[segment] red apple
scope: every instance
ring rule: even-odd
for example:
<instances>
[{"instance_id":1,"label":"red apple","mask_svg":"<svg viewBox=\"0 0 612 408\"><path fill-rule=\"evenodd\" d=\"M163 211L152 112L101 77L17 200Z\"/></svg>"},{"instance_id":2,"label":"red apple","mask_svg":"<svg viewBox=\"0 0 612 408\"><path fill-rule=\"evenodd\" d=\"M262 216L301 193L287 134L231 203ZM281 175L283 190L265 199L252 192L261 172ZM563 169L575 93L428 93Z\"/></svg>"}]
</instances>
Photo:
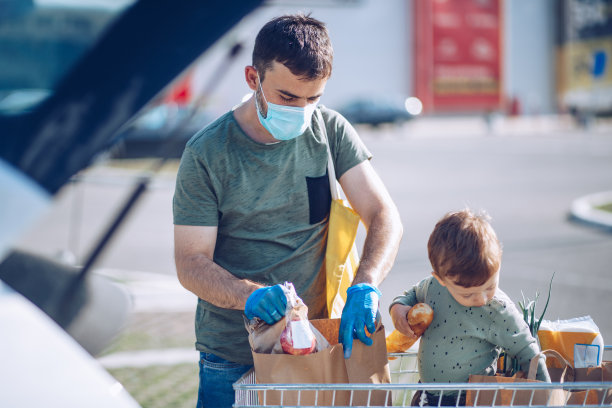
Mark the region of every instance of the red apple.
<instances>
[{"instance_id":1,"label":"red apple","mask_svg":"<svg viewBox=\"0 0 612 408\"><path fill-rule=\"evenodd\" d=\"M288 354L297 355L304 355L312 353L315 349L316 344L316 340L307 320L293 320L289 322L281 334L280 340L283 351Z\"/></svg>"}]
</instances>

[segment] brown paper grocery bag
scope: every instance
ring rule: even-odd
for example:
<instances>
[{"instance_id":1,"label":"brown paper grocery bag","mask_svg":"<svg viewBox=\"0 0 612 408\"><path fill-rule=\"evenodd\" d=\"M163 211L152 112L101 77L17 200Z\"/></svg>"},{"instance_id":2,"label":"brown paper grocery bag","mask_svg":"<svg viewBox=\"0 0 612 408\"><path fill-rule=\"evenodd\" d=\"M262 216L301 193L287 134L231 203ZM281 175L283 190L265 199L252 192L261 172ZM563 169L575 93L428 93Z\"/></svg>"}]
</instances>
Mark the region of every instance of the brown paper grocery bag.
<instances>
[{"instance_id":1,"label":"brown paper grocery bag","mask_svg":"<svg viewBox=\"0 0 612 408\"><path fill-rule=\"evenodd\" d=\"M548 367L549 373L553 382L612 382L612 361L603 361L601 366L586 368L572 368L565 370L562 368ZM580 390L579 384L575 384L577 388L571 390L568 401L568 405L612 405L612 389L602 390Z\"/></svg>"},{"instance_id":2,"label":"brown paper grocery bag","mask_svg":"<svg viewBox=\"0 0 612 408\"><path fill-rule=\"evenodd\" d=\"M466 406L516 406L537 405L560 406L565 405L566 397L566 392L561 389L555 389L549 390L482 390L478 391L478 396L476 401L476 390L468 390L466 396ZM469 380L470 383L503 383L526 382L540 383L540 381L514 377L505 377L497 375L493 376L479 375L470 375Z\"/></svg>"},{"instance_id":3,"label":"brown paper grocery bag","mask_svg":"<svg viewBox=\"0 0 612 408\"><path fill-rule=\"evenodd\" d=\"M309 355L297 356L285 354L269 354L253 352L253 356L257 383L264 384L282 383L303 384L370 383L390 383L390 376L386 350L384 326L380 325L372 336L374 345L368 346L357 340L354 341L351 359L344 360L342 345L337 343L340 319L321 319L310 321L315 328L326 337L331 345L325 349ZM264 401L264 392L259 392L260 405L326 406L368 405L368 391L355 392L351 403L349 391L300 391L298 396L298 391L282 391L267 390ZM369 405L391 405L386 391L371 392Z\"/></svg>"},{"instance_id":4,"label":"brown paper grocery bag","mask_svg":"<svg viewBox=\"0 0 612 408\"><path fill-rule=\"evenodd\" d=\"M517 406L532 405L565 406L568 398L568 391L561 389L518 390L517 390L480 390L476 398L477 391L473 390L468 390L466 394L466 406ZM541 381L535 380L540 353L532 358L527 378L521 378L516 376L510 377L506 377L499 375L492 376L480 375L470 375L469 379L469 383L509 383L522 382L541 383Z\"/></svg>"},{"instance_id":5,"label":"brown paper grocery bag","mask_svg":"<svg viewBox=\"0 0 612 408\"><path fill-rule=\"evenodd\" d=\"M374 334L374 344L371 346L367 346L357 339L353 343L353 348L351 356L348 360L344 360L348 377L348 383L355 383L387 384L391 382L387 355L386 342L384 327L381 325ZM370 398L367 391L355 391L353 397L352 406L370 406L391 405L391 401L386 399L390 397L386 391L378 391L372 392ZM343 346L339 345L341 350Z\"/></svg>"}]
</instances>

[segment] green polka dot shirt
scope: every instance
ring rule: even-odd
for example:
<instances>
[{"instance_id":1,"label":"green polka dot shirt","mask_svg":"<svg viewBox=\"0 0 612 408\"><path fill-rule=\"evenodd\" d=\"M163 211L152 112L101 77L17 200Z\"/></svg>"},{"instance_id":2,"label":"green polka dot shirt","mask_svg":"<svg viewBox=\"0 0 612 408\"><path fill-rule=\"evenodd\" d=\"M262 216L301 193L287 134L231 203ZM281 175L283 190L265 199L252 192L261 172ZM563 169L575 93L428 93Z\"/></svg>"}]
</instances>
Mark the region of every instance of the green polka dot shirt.
<instances>
[{"instance_id":1,"label":"green polka dot shirt","mask_svg":"<svg viewBox=\"0 0 612 408\"><path fill-rule=\"evenodd\" d=\"M418 365L421 382L427 383L436 382L448 383L467 382L470 374L485 375L495 375L497 362L502 349L506 350L510 356L517 357L523 371L527 373L531 359L540 352L536 339L530 334L529 329L515 305L504 292L498 289L492 300L482 307L465 307L456 302L449 292L433 277L428 277L402 295L395 298L392 304L413 305L420 302L427 303L434 311L433 321L421 338L418 354ZM542 357L538 365L537 380L551 382Z\"/></svg>"}]
</instances>

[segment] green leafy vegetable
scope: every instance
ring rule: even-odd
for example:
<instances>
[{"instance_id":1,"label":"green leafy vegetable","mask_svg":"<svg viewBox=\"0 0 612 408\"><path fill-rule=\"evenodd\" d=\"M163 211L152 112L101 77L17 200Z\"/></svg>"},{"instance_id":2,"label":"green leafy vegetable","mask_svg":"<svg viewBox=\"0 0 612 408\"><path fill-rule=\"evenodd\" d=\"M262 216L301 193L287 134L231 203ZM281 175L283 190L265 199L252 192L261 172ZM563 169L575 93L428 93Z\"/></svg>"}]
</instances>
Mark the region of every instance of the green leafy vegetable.
<instances>
[{"instance_id":1,"label":"green leafy vegetable","mask_svg":"<svg viewBox=\"0 0 612 408\"><path fill-rule=\"evenodd\" d=\"M517 302L520 310L521 310L524 320L527 324L533 337L537 339L537 334L544 317L549 304L553 281L555 273L554 272L549 283L548 294L546 302L542 312L537 320L536 318L535 311L537 306L537 302L540 294L537 290L533 301L525 297L524 293L521 290L522 301ZM510 376L513 375L520 370L519 364L516 358L510 358L506 352L504 351L501 356L503 356L503 363L502 372L506 375Z\"/></svg>"}]
</instances>

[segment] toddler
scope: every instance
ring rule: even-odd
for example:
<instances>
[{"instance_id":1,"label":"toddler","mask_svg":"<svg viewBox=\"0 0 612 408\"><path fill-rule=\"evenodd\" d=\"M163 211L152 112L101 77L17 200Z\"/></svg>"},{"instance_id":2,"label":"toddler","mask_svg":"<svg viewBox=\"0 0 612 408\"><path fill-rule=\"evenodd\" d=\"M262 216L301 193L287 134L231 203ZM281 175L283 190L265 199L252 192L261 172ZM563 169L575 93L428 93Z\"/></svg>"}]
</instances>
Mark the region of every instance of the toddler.
<instances>
[{"instance_id":1,"label":"toddler","mask_svg":"<svg viewBox=\"0 0 612 408\"><path fill-rule=\"evenodd\" d=\"M418 366L421 383L467 383L470 374L485 375L494 375L502 349L519 361L521 370L527 372L530 360L541 351L522 315L505 293L498 288L502 253L500 244L486 214L475 214L468 209L447 214L437 223L428 241L428 254L433 269L432 276L425 278L402 295L395 298L390 307L390 314L395 328L407 335L413 334L406 320L407 313L411 306L421 302L429 304L434 311L433 321L421 338L418 354ZM549 382L550 378L543 358L540 358L536 379ZM456 394L445 392L440 405L456 405ZM430 405L438 406L439 396L426 391L426 399ZM465 393L461 393L460 406L465 404Z\"/></svg>"}]
</instances>

